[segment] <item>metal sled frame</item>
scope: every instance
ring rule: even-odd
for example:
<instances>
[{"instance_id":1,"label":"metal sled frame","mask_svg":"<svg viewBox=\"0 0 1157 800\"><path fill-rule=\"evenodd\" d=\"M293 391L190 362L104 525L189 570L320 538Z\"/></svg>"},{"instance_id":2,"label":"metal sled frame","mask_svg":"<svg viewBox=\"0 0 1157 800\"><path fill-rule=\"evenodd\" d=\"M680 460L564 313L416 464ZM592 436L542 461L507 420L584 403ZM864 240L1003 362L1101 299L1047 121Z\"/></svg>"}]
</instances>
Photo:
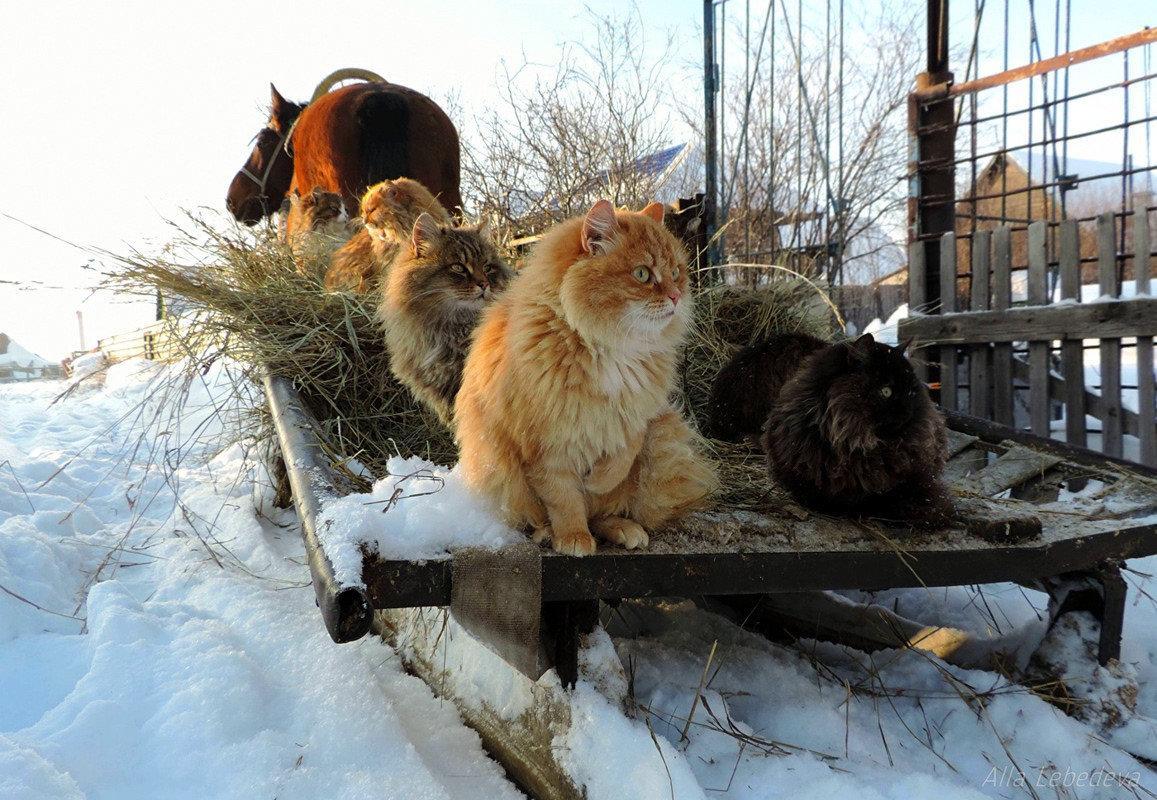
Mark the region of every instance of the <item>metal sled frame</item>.
<instances>
[{"instance_id":1,"label":"metal sled frame","mask_svg":"<svg viewBox=\"0 0 1157 800\"><path fill-rule=\"evenodd\" d=\"M364 588L339 585L314 529L321 498L337 494L311 420L285 381L267 377L266 390L288 472L322 619L335 642L351 642L369 633L378 610L447 605L459 623L532 679L553 666L564 684L575 681L578 638L597 622L599 602L652 597L709 598L733 606L742 598L755 598L777 623L820 639L830 632L820 611L806 612L804 599L822 590L961 585L1014 581L1049 592L1051 621L1072 610L1089 610L1101 621L1100 662L1118 656L1125 599L1119 561L1157 552L1157 527L1130 519L1157 509L1157 471L955 413L947 415L952 435L948 477L955 487L972 493L960 503L990 522L991 535L980 538L958 528L921 535L883 529L873 523L796 512L776 521L770 530L749 514L718 518L718 525L742 533L687 549L659 532L648 550L630 552L608 546L583 559L560 555L529 544L495 552L464 551L442 560L402 561L366 556L363 569ZM1030 501L1054 498L1041 488L1060 481L1103 481L1104 513L1087 515L1042 509ZM898 645L911 644L891 620L876 626L882 633L869 641ZM1016 499L984 499L1011 492Z\"/></svg>"}]
</instances>

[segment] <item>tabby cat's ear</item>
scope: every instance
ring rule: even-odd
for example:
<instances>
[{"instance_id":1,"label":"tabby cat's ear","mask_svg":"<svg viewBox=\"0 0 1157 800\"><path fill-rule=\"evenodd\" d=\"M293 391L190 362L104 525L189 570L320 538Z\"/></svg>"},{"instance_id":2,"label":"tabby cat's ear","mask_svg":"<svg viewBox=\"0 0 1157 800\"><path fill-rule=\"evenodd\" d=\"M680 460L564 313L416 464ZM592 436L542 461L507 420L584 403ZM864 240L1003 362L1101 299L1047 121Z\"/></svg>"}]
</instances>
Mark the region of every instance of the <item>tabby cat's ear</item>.
<instances>
[{"instance_id":1,"label":"tabby cat's ear","mask_svg":"<svg viewBox=\"0 0 1157 800\"><path fill-rule=\"evenodd\" d=\"M642 209L642 214L650 218L659 224L663 223L665 208L663 204L656 201L650 203Z\"/></svg>"},{"instance_id":2,"label":"tabby cat's ear","mask_svg":"<svg viewBox=\"0 0 1157 800\"><path fill-rule=\"evenodd\" d=\"M589 255L605 252L609 250L618 231L618 225L613 205L607 199L601 199L589 210L584 220L581 235L582 250Z\"/></svg>"},{"instance_id":3,"label":"tabby cat's ear","mask_svg":"<svg viewBox=\"0 0 1157 800\"><path fill-rule=\"evenodd\" d=\"M433 216L426 212L422 212L416 220L412 232L412 242L415 252L420 255L427 251L431 243L441 232L441 228Z\"/></svg>"}]
</instances>

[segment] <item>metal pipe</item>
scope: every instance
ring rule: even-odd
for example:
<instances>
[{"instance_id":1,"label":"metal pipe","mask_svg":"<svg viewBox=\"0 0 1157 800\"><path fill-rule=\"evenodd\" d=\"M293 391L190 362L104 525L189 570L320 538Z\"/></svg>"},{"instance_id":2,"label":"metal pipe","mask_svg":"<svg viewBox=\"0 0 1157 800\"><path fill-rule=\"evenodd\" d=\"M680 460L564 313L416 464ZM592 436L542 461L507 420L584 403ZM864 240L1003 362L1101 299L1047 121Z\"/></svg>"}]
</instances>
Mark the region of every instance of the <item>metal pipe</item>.
<instances>
[{"instance_id":1,"label":"metal pipe","mask_svg":"<svg viewBox=\"0 0 1157 800\"><path fill-rule=\"evenodd\" d=\"M714 48L715 33L714 26L714 0L704 0L703 6L704 20L704 81L705 195L703 214L706 239L708 243L706 258L709 273L704 278L706 283L715 283L714 269L719 262L719 248L714 239L717 228L717 205L718 197L717 174L716 68Z\"/></svg>"},{"instance_id":2,"label":"metal pipe","mask_svg":"<svg viewBox=\"0 0 1157 800\"><path fill-rule=\"evenodd\" d=\"M1023 79L1037 76L1157 41L1157 28L1146 28L1131 34L1115 38L1099 44L1073 51L974 80L953 85L947 84L933 85L916 90L916 97L921 101L934 100L992 88ZM929 29L931 33L932 17L931 8L936 5L936 0L930 0ZM929 58L931 64L931 48Z\"/></svg>"},{"instance_id":3,"label":"metal pipe","mask_svg":"<svg viewBox=\"0 0 1157 800\"><path fill-rule=\"evenodd\" d=\"M310 414L301 405L289 383L264 371L263 378L266 396L283 455L298 516L317 602L326 628L335 643L354 642L369 633L372 618L372 610L365 587L342 586L336 579L332 565L317 536L317 523L321 496L337 496L316 439L316 426Z\"/></svg>"}]
</instances>

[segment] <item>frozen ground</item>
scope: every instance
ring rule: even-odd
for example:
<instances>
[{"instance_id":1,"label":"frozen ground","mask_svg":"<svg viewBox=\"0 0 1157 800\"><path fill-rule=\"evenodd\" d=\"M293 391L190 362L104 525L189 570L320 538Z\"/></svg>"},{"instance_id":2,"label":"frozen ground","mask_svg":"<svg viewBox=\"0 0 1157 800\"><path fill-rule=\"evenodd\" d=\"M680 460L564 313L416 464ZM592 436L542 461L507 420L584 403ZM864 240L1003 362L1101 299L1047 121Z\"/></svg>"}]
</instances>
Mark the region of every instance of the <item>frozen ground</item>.
<instances>
[{"instance_id":1,"label":"frozen ground","mask_svg":"<svg viewBox=\"0 0 1157 800\"><path fill-rule=\"evenodd\" d=\"M128 427L163 399L154 367L131 363L113 367L103 388L82 388L53 406L62 384L0 386L0 800L68 798L508 798L521 796L449 706L401 669L396 653L378 641L331 645L317 616L293 516L271 508L264 470L237 444L196 467L193 456L215 438L218 417L238 410L216 399L225 366L219 364L195 383L181 425L161 424L143 451L132 452ZM964 798L991 797L1088 798L1153 797L1157 773L1129 753L1157 758L1157 610L1152 599L1157 559L1133 563L1122 667L1096 671L1077 656L1089 632L1076 629L1056 642L1052 654L1089 710L1080 722L994 673L960 670L914 652L862 653L812 642L773 645L714 615L685 606L621 606L589 657L601 679L581 682L571 699L572 732L552 743L561 761L587 785L589 800L687 798ZM348 524L381 519L378 546L389 552L431 553L462 541L435 537L450 520L480 540L498 544L510 535L458 490L452 470L400 459L372 497L353 498L329 512ZM1006 586L889 592L874 599L922 621L944 621L988 635L1040 636L1039 597ZM448 654L446 663L465 685L504 693L515 711L533 694L504 689L495 657L467 646ZM173 460L181 443L182 468L169 481L139 465L146 455ZM685 723L714 644L715 652L690 726ZM617 711L630 678L632 719ZM614 651L627 669L611 679ZM539 688L558 691L549 672Z\"/></svg>"}]
</instances>

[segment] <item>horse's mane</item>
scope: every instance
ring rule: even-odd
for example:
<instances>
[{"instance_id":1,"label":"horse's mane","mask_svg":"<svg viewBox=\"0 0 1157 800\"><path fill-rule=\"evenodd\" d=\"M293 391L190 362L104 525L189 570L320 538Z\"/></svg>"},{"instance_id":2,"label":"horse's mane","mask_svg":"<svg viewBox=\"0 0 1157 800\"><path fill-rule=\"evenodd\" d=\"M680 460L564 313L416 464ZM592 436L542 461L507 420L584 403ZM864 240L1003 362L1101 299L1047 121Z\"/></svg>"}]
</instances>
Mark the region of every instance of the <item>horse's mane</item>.
<instances>
[{"instance_id":1,"label":"horse's mane","mask_svg":"<svg viewBox=\"0 0 1157 800\"><path fill-rule=\"evenodd\" d=\"M387 82L384 78L371 71L355 67L353 68L345 68L337 70L325 77L316 87L310 100L312 102L329 92L332 87L343 80L359 79L369 82Z\"/></svg>"}]
</instances>

